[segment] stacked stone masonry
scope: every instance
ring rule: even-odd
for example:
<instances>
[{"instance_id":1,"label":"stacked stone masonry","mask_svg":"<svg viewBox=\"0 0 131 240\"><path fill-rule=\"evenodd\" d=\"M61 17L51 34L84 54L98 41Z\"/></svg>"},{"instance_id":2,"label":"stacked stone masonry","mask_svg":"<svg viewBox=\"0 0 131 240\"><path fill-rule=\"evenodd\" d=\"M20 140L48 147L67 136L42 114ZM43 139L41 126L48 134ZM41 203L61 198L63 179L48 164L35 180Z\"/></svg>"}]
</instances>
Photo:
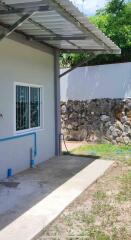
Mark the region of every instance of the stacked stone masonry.
<instances>
[{"instance_id":1,"label":"stacked stone masonry","mask_svg":"<svg viewBox=\"0 0 131 240\"><path fill-rule=\"evenodd\" d=\"M66 140L79 140L77 141L85 140L91 142L110 142L114 144L131 144L131 99L92 99L94 100L78 101L69 100L66 102L61 102L61 110L62 132L64 135Z\"/></svg>"}]
</instances>

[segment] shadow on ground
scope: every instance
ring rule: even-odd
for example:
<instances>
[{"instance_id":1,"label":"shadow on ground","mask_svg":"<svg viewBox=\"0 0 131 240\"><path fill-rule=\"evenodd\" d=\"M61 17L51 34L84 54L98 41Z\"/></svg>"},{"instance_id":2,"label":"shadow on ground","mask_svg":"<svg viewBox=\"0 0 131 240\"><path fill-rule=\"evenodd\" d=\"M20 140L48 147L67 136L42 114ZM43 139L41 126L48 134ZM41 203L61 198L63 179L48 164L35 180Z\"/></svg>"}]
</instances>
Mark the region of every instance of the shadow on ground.
<instances>
[{"instance_id":1,"label":"shadow on ground","mask_svg":"<svg viewBox=\"0 0 131 240\"><path fill-rule=\"evenodd\" d=\"M80 171L88 165L92 163L98 157L87 156L65 155L67 156L62 156L58 158L53 158L37 166L36 168L27 170L20 174L18 174L14 177L0 183L0 230L4 228L9 224L28 210L40 201L57 188L63 184Z\"/></svg>"},{"instance_id":2,"label":"shadow on ground","mask_svg":"<svg viewBox=\"0 0 131 240\"><path fill-rule=\"evenodd\" d=\"M102 158L100 157L102 156L93 155L79 154L74 154L70 152L63 152L63 155L66 156L70 156L79 157L83 158L83 157L95 160L98 159Z\"/></svg>"}]
</instances>

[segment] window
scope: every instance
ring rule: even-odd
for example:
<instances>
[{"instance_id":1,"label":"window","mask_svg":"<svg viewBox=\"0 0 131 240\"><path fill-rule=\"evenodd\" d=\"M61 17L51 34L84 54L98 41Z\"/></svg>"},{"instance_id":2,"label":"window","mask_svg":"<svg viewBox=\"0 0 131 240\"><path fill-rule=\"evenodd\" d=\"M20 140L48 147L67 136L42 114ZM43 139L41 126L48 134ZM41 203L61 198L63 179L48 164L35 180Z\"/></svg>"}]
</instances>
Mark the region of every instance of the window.
<instances>
[{"instance_id":1,"label":"window","mask_svg":"<svg viewBox=\"0 0 131 240\"><path fill-rule=\"evenodd\" d=\"M20 85L16 85L16 131L25 130L29 129L36 128L40 127L41 123L41 103L40 105L41 99L41 88L36 86Z\"/></svg>"}]
</instances>

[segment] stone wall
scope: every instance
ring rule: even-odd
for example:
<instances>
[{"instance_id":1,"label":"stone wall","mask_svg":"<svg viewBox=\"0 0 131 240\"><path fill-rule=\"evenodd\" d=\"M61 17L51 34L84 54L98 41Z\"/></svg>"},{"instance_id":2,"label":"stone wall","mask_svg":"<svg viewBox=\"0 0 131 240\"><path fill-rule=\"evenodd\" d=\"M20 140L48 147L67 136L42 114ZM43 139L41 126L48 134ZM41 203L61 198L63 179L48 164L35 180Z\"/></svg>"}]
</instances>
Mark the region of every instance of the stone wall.
<instances>
[{"instance_id":1,"label":"stone wall","mask_svg":"<svg viewBox=\"0 0 131 240\"><path fill-rule=\"evenodd\" d=\"M62 119L61 117L62 125L62 132L65 136L65 140L85 140L91 142L110 142L114 144L131 144L131 99L125 99L127 100L119 99L92 99L94 100L81 101L77 101L69 100L66 102L61 102L61 109Z\"/></svg>"}]
</instances>

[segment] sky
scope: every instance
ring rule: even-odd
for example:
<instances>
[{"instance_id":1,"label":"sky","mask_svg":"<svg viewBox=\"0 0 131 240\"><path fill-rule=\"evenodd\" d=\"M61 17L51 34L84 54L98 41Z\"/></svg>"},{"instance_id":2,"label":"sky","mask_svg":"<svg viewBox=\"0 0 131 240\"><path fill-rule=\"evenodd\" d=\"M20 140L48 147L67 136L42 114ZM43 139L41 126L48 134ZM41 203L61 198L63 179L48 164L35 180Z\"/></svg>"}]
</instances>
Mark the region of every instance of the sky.
<instances>
[{"instance_id":1,"label":"sky","mask_svg":"<svg viewBox=\"0 0 131 240\"><path fill-rule=\"evenodd\" d=\"M95 14L96 10L103 7L108 0L84 0L84 2L81 0L69 0L72 1L77 7L78 5L79 9L87 15L90 16Z\"/></svg>"}]
</instances>

